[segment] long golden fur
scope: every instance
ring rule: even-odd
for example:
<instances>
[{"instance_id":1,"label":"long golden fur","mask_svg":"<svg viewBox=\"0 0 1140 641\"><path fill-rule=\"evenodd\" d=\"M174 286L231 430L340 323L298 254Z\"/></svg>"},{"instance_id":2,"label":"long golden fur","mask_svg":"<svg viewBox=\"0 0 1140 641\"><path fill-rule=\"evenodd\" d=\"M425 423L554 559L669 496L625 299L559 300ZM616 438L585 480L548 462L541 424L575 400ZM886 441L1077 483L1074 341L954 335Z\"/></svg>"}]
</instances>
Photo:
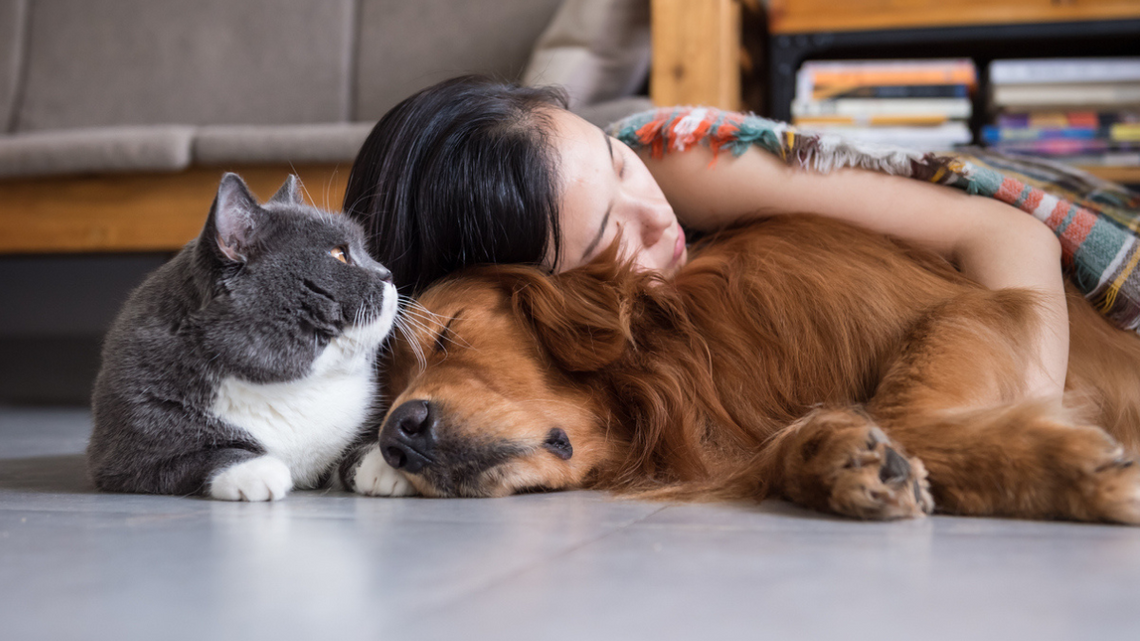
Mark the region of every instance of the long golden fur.
<instances>
[{"instance_id":1,"label":"long golden fur","mask_svg":"<svg viewBox=\"0 0 1140 641\"><path fill-rule=\"evenodd\" d=\"M520 265L479 268L430 289L419 302L440 320L396 343L386 367L390 411L381 431L381 447L389 461L401 465L408 420L402 407L423 407L414 429L427 435L428 445L415 445L424 467L407 476L426 495L492 496L539 489L588 488L674 499L757 499L778 495L809 507L869 519L913 517L938 509L952 513L1139 523L1140 512L1140 337L1111 327L1075 292L1068 297L1072 331L1067 403L1080 411L1022 399L1022 381L1037 319L1033 295L1021 290L990 291L968 280L933 254L832 221L800 216L767 219L707 241L671 283L607 258L553 277Z\"/></svg>"}]
</instances>

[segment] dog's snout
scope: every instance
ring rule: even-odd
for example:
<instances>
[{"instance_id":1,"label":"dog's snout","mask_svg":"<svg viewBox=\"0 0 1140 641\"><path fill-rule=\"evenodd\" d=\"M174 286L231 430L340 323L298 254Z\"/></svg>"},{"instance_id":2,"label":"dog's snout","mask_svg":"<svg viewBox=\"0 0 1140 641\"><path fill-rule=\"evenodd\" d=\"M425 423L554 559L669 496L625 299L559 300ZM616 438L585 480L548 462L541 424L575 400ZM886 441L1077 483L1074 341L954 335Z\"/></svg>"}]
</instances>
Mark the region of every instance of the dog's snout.
<instances>
[{"instance_id":1,"label":"dog's snout","mask_svg":"<svg viewBox=\"0 0 1140 641\"><path fill-rule=\"evenodd\" d=\"M402 435L414 436L425 431L430 412L428 401L420 400L413 400L400 405L392 414L389 420Z\"/></svg>"},{"instance_id":2,"label":"dog's snout","mask_svg":"<svg viewBox=\"0 0 1140 641\"><path fill-rule=\"evenodd\" d=\"M425 400L412 400L402 404L391 412L381 431L380 438L380 446L383 457L393 467L411 473L417 473L432 462L435 442L435 430L432 423L434 418L430 402Z\"/></svg>"}]
</instances>

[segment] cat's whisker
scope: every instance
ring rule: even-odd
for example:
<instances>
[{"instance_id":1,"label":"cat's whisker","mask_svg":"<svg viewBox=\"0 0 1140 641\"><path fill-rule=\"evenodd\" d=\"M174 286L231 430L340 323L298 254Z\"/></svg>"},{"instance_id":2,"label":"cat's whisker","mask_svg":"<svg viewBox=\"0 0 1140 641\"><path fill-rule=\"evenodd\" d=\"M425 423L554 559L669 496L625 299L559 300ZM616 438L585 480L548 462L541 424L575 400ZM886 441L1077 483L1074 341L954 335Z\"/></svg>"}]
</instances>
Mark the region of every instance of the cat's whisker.
<instances>
[{"instance_id":1,"label":"cat's whisker","mask_svg":"<svg viewBox=\"0 0 1140 641\"><path fill-rule=\"evenodd\" d=\"M414 315L423 320L428 321L441 326L446 325L445 317L430 311L413 299L409 297L404 297L402 302L405 302L405 310L408 314Z\"/></svg>"},{"instance_id":2,"label":"cat's whisker","mask_svg":"<svg viewBox=\"0 0 1140 641\"><path fill-rule=\"evenodd\" d=\"M425 314L425 310L409 306L404 308L404 313L408 316L416 319L426 324L438 327L446 326L446 323L440 320L440 316L428 312Z\"/></svg>"},{"instance_id":3,"label":"cat's whisker","mask_svg":"<svg viewBox=\"0 0 1140 641\"><path fill-rule=\"evenodd\" d=\"M331 176L327 180L325 186L325 197L326 207L331 210L332 206L330 200L337 177L339 173L339 169L340 165L338 164L334 169Z\"/></svg>"},{"instance_id":4,"label":"cat's whisker","mask_svg":"<svg viewBox=\"0 0 1140 641\"><path fill-rule=\"evenodd\" d=\"M410 331L405 324L406 318L399 318L396 324L397 329L408 344L415 358L420 371L426 370L426 358L418 341L415 340L414 333Z\"/></svg>"},{"instance_id":5,"label":"cat's whisker","mask_svg":"<svg viewBox=\"0 0 1140 641\"><path fill-rule=\"evenodd\" d=\"M298 176L297 182L300 186L309 202L313 204L314 206L318 206L316 201L312 198L310 193L304 183L300 180L299 175L294 164L290 161L289 165L293 174Z\"/></svg>"},{"instance_id":6,"label":"cat's whisker","mask_svg":"<svg viewBox=\"0 0 1140 641\"><path fill-rule=\"evenodd\" d=\"M344 212L355 211L359 205L363 202L371 199L375 196L380 193L381 187L376 185L376 187L361 194L354 200L351 203L345 202ZM372 236L377 231L378 219L373 218L370 222L369 231Z\"/></svg>"}]
</instances>

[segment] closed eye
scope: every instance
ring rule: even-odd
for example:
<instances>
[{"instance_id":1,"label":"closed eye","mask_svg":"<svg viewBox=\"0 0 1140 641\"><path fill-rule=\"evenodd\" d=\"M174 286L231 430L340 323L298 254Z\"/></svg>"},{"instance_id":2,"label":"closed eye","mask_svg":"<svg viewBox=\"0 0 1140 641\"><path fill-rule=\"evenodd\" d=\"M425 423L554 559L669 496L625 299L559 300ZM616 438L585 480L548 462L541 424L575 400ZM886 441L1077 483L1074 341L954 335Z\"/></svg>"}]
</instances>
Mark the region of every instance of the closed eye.
<instances>
[{"instance_id":1,"label":"closed eye","mask_svg":"<svg viewBox=\"0 0 1140 641\"><path fill-rule=\"evenodd\" d=\"M620 159L620 165L617 170L617 174L620 179L624 178L624 175L627 163L624 148L619 147L617 155L617 159Z\"/></svg>"},{"instance_id":2,"label":"closed eye","mask_svg":"<svg viewBox=\"0 0 1140 641\"><path fill-rule=\"evenodd\" d=\"M451 318L435 337L433 349L434 353L446 353L446 348L445 341L456 342L449 335L452 331L451 326L462 313L462 310Z\"/></svg>"}]
</instances>

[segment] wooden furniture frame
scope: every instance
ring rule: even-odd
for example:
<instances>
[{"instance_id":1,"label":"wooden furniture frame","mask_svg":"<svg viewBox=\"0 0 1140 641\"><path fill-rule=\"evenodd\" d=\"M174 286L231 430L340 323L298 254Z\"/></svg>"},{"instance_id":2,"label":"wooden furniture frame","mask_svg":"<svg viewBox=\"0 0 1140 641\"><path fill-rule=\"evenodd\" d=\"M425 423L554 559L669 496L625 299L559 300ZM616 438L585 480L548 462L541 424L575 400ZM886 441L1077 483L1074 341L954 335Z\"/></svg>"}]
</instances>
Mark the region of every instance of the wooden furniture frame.
<instances>
[{"instance_id":1,"label":"wooden furniture frame","mask_svg":"<svg viewBox=\"0 0 1140 641\"><path fill-rule=\"evenodd\" d=\"M223 169L199 167L176 173L122 174L75 177L54 177L0 180L0 254L131 252L161 252L177 250L199 233L212 204ZM267 166L257 165L233 167L245 180L255 194L262 199L271 197L290 173L298 174L308 194L307 198L316 205L336 211L340 211L350 166L346 163L342 165Z\"/></svg>"}]
</instances>

